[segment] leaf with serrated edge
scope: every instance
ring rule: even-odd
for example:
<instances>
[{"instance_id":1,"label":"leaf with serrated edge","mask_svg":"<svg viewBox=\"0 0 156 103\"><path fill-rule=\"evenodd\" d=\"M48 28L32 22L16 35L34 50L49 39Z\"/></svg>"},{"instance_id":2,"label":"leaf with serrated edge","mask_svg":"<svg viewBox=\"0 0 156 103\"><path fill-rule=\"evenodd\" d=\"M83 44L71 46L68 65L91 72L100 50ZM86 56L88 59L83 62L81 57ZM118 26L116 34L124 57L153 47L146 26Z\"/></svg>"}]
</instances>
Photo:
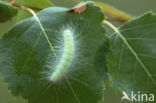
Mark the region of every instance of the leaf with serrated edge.
<instances>
[{"instance_id":1,"label":"leaf with serrated edge","mask_svg":"<svg viewBox=\"0 0 156 103\"><path fill-rule=\"evenodd\" d=\"M96 103L103 98L103 88L104 90L103 78L99 77L95 71L94 65L95 61L94 62L95 55L99 47L107 37L104 35L105 31L101 23L104 18L103 14L98 7L95 7L92 3L88 3L86 10L82 14L72 13L68 13L68 9L56 7L48 8L40 12L36 16L23 21L17 24L7 33L4 36L0 42L0 73L3 77L3 80L7 83L9 88L14 95L23 97L29 101L29 103ZM62 77L57 77L55 82L50 78L59 63L58 59L61 61L63 57L67 59L61 62L65 67L69 67ZM74 46L71 41L71 38L67 38L63 37L64 30L68 37L70 32L73 34L74 42ZM70 51L66 52L68 54L63 56L64 51L63 48L65 48L68 47ZM73 45L75 49L74 53L73 60L70 58L73 54ZM67 42L68 46L65 45ZM64 62L68 64L64 64ZM71 63L69 66L69 62Z\"/></svg>"},{"instance_id":2,"label":"leaf with serrated edge","mask_svg":"<svg viewBox=\"0 0 156 103\"><path fill-rule=\"evenodd\" d=\"M130 98L131 96L132 91L136 94L147 94L147 95L151 94L156 95L156 68L155 70L156 64L156 28L156 15L155 15L151 13L147 13L123 25L119 28L120 33L124 37L122 37L116 33L111 37L111 54L110 52L108 56L109 62L110 71L109 69L111 75L112 83L118 90L126 92L129 96ZM144 100L140 103L144 103L146 102L145 98L143 98Z\"/></svg>"}]
</instances>

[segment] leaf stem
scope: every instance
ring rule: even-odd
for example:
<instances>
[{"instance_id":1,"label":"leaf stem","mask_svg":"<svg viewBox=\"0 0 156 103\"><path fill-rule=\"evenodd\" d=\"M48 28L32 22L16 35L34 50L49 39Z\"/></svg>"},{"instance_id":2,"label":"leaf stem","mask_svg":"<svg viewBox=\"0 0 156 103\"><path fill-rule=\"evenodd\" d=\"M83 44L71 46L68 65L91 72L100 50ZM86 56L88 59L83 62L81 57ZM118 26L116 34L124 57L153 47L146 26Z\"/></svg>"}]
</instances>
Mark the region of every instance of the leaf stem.
<instances>
[{"instance_id":1,"label":"leaf stem","mask_svg":"<svg viewBox=\"0 0 156 103\"><path fill-rule=\"evenodd\" d=\"M29 6L25 6L15 3L15 1L13 0L11 2L12 6L18 8L18 9L27 10L23 8L30 8L30 9L39 11L43 9L31 7Z\"/></svg>"},{"instance_id":2,"label":"leaf stem","mask_svg":"<svg viewBox=\"0 0 156 103\"><path fill-rule=\"evenodd\" d=\"M127 41L126 39L115 26L108 21L105 20L102 22L114 30L121 38L127 46L129 49L133 54L136 58L137 62L138 61L145 71L154 84L156 85L156 82L149 71L148 70L142 61L134 50Z\"/></svg>"},{"instance_id":3,"label":"leaf stem","mask_svg":"<svg viewBox=\"0 0 156 103\"><path fill-rule=\"evenodd\" d=\"M111 21L120 22L118 23L122 24L134 18L134 17L117 9L105 3L101 2L94 2L95 5L101 8L101 10L105 13L106 13L112 17L106 18L109 20L107 21Z\"/></svg>"}]
</instances>

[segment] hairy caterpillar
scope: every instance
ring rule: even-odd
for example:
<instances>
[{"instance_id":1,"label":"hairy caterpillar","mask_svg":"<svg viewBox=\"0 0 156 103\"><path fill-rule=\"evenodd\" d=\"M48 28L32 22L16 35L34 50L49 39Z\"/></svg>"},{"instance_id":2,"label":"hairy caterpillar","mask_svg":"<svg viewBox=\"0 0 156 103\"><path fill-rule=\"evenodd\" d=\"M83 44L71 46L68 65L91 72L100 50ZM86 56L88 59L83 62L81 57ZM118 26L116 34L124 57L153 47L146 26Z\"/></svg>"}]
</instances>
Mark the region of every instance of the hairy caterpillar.
<instances>
[{"instance_id":1,"label":"hairy caterpillar","mask_svg":"<svg viewBox=\"0 0 156 103\"><path fill-rule=\"evenodd\" d=\"M66 29L63 33L64 41L64 47L62 56L58 64L55 69L51 74L49 78L50 81L56 81L62 78L62 77L67 71L70 66L73 59L75 50L74 39L73 34L70 29Z\"/></svg>"}]
</instances>

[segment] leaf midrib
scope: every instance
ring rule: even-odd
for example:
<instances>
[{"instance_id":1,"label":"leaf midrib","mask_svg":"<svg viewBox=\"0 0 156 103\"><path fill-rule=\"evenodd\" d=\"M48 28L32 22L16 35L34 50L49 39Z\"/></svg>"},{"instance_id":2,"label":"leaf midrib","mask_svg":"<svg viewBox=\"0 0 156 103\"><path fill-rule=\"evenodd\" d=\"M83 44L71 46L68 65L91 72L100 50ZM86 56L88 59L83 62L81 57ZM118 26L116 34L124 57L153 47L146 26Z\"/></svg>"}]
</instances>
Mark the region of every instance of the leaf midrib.
<instances>
[{"instance_id":1,"label":"leaf midrib","mask_svg":"<svg viewBox=\"0 0 156 103\"><path fill-rule=\"evenodd\" d=\"M123 31L121 32L129 30L136 29L143 27L150 26L156 24L156 22L154 23L146 24L135 26L128 28L124 29L120 28L119 29L119 30L120 32ZM120 29L121 29L122 29L121 31Z\"/></svg>"},{"instance_id":2,"label":"leaf midrib","mask_svg":"<svg viewBox=\"0 0 156 103\"><path fill-rule=\"evenodd\" d=\"M136 59L143 68L144 70L147 74L154 84L155 85L156 85L156 81L152 76L152 75L148 70L144 64L135 51L127 41L125 37L122 35L118 29L115 30L116 32L122 39L129 49L135 57Z\"/></svg>"},{"instance_id":3,"label":"leaf midrib","mask_svg":"<svg viewBox=\"0 0 156 103\"><path fill-rule=\"evenodd\" d=\"M156 85L156 80L152 77L151 73L148 70L133 48L131 47L131 45L127 42L126 38L120 33L120 30L114 26L113 24L111 24L111 23L105 20L102 22L110 27L117 33L118 36L121 38L132 53L135 56L136 59L143 68L144 70L152 81L154 83L154 85ZM109 36L112 37L113 35ZM115 35L115 34L114 34Z\"/></svg>"},{"instance_id":4,"label":"leaf midrib","mask_svg":"<svg viewBox=\"0 0 156 103\"><path fill-rule=\"evenodd\" d=\"M57 61L58 59L58 58L53 47L52 43L51 43L47 34L45 31L46 31L43 26L41 22L34 11L30 9L27 10L32 13L34 17L35 19L36 17L36 20L38 23L45 37L46 38L52 52L53 52L56 59Z\"/></svg>"}]
</instances>

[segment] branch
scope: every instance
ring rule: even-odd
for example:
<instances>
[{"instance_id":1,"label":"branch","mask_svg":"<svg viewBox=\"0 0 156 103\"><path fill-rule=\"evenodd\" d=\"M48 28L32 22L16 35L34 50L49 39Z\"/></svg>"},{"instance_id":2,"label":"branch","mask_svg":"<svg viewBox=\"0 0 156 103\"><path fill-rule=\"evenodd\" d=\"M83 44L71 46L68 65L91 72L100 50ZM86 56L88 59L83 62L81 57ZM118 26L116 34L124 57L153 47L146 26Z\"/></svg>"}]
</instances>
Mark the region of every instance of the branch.
<instances>
[{"instance_id":1,"label":"branch","mask_svg":"<svg viewBox=\"0 0 156 103\"><path fill-rule=\"evenodd\" d=\"M30 8L30 9L39 11L43 9L31 7L29 6L25 6L18 4L13 1L12 3L11 1L12 6L13 6L19 9L25 8ZM25 10L26 9L24 9L24 10Z\"/></svg>"},{"instance_id":2,"label":"branch","mask_svg":"<svg viewBox=\"0 0 156 103\"><path fill-rule=\"evenodd\" d=\"M112 21L119 22L121 24L122 24L134 18L134 17L128 14L116 9L116 8L113 7L107 4L100 2L95 2L94 4L99 7L100 7L103 12L111 16L112 17L107 18L108 21Z\"/></svg>"}]
</instances>

